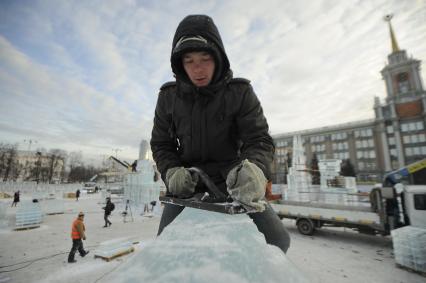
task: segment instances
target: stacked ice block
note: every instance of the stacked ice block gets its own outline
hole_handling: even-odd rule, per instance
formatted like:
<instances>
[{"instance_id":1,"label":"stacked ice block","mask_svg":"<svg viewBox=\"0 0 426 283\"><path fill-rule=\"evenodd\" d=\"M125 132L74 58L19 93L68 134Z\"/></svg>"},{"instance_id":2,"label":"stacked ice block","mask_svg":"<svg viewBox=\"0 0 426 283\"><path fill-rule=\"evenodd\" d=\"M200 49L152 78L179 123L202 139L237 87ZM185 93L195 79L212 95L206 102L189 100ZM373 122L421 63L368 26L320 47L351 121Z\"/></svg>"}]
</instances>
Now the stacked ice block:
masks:
<instances>
[{"instance_id":1,"label":"stacked ice block","mask_svg":"<svg viewBox=\"0 0 426 283\"><path fill-rule=\"evenodd\" d=\"M411 269L417 271L422 272L426 272L426 229L410 226L405 227L394 230L391 232L392 236L394 251L395 259L396 263L400 265Z\"/></svg>"},{"instance_id":2,"label":"stacked ice block","mask_svg":"<svg viewBox=\"0 0 426 283\"><path fill-rule=\"evenodd\" d=\"M39 227L42 222L43 218L43 214L39 202L35 203L28 201L24 201L18 208L17 212L16 213L16 220L15 229L35 227Z\"/></svg>"},{"instance_id":3,"label":"stacked ice block","mask_svg":"<svg viewBox=\"0 0 426 283\"><path fill-rule=\"evenodd\" d=\"M133 251L134 249L132 243L128 241L112 241L108 242L105 242L101 244L95 252L95 257L99 257L107 259L111 259L120 255L122 255Z\"/></svg>"},{"instance_id":4,"label":"stacked ice block","mask_svg":"<svg viewBox=\"0 0 426 283\"><path fill-rule=\"evenodd\" d=\"M7 211L7 204L3 202L0 202L0 229L9 227L8 226Z\"/></svg>"},{"instance_id":5,"label":"stacked ice block","mask_svg":"<svg viewBox=\"0 0 426 283\"><path fill-rule=\"evenodd\" d=\"M139 162L140 171L136 173L131 173L126 175L124 182L124 198L131 201L132 205L139 206L146 204L150 205L150 202L158 200L160 193L160 182L154 181L154 176L155 172L154 170L152 161L144 160Z\"/></svg>"}]
</instances>

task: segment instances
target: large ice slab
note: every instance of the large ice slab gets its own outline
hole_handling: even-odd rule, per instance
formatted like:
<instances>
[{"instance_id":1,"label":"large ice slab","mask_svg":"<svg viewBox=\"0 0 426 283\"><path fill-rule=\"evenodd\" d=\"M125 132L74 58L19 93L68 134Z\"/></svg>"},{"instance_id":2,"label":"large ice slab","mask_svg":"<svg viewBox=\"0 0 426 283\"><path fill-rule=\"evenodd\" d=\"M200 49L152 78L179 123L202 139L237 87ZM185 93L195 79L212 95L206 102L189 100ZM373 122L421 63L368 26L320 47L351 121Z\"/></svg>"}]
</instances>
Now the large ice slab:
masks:
<instances>
[{"instance_id":1,"label":"large ice slab","mask_svg":"<svg viewBox=\"0 0 426 283\"><path fill-rule=\"evenodd\" d=\"M27 228L32 227L39 227L43 220L43 214L39 203L38 202L36 203L28 201L23 201L18 207L16 214L16 218L15 229Z\"/></svg>"},{"instance_id":2,"label":"large ice slab","mask_svg":"<svg viewBox=\"0 0 426 283\"><path fill-rule=\"evenodd\" d=\"M402 228L396 229L391 231L394 250L395 259L396 263L414 270L426 273L426 229L416 227L412 226L407 226Z\"/></svg>"},{"instance_id":3,"label":"large ice slab","mask_svg":"<svg viewBox=\"0 0 426 283\"><path fill-rule=\"evenodd\" d=\"M146 246L130 260L125 263L104 281L109 282L187 282L207 283L216 282L236 282L240 283L247 282L278 282L282 283L289 282L308 282L297 267L291 262L279 248L265 243L264 237L247 215L229 215L186 208L163 232L157 239Z\"/></svg>"},{"instance_id":4,"label":"large ice slab","mask_svg":"<svg viewBox=\"0 0 426 283\"><path fill-rule=\"evenodd\" d=\"M95 250L94 254L95 258L98 257L106 259L111 259L121 255L123 255L133 251L134 249L132 243L132 242L126 240L125 241L119 239L115 241L108 241L101 243L99 247Z\"/></svg>"}]
</instances>

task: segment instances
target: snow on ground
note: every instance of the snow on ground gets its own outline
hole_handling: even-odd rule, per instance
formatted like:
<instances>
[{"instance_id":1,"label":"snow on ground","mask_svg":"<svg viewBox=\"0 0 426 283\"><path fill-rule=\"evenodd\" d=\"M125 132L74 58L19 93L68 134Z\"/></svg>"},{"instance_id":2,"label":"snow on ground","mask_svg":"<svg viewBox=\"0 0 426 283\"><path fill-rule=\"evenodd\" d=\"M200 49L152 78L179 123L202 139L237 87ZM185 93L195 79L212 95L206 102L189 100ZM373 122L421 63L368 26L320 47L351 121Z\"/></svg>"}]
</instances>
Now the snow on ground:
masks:
<instances>
[{"instance_id":1,"label":"snow on ground","mask_svg":"<svg viewBox=\"0 0 426 283\"><path fill-rule=\"evenodd\" d=\"M132 259L141 255L146 248L155 246L155 237L159 222L159 217L148 218L140 216L140 211L133 211L134 222L124 223L120 213L124 209L118 205L111 218L112 226L108 228L103 228L103 212L100 194L88 195L83 194L78 202L72 199L65 199L65 214L46 215L40 228L18 231L13 230L16 208L10 207L11 199L0 200L7 203L7 215L10 227L0 229L0 282L73 282L102 282L107 278L112 277ZM299 234L292 220L283 220L290 233L292 241L287 256L313 283L334 282L357 283L359 282L414 283L426 282L426 277L396 267L393 257L391 240L389 237L362 235L348 229L326 228L318 230L314 236L304 236ZM71 247L70 228L72 222L80 210L85 212L87 239L84 243L86 248L93 252L83 259L76 254L77 264L67 264L67 256ZM93 257L94 250L103 242L120 239L135 242L135 252L118 258L109 262ZM285 277L281 282L287 282Z\"/></svg>"}]
</instances>

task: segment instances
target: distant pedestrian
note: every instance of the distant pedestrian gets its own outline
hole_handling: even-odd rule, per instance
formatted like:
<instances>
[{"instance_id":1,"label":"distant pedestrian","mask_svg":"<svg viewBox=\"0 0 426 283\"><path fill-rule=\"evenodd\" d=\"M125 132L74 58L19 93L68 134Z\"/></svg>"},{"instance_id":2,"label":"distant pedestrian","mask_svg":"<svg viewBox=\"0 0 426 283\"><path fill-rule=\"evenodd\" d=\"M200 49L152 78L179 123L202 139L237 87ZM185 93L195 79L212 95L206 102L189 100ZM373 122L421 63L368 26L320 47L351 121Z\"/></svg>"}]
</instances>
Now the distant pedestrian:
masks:
<instances>
[{"instance_id":1,"label":"distant pedestrian","mask_svg":"<svg viewBox=\"0 0 426 283\"><path fill-rule=\"evenodd\" d=\"M112 211L114 210L115 206L111 201L110 197L107 197L106 200L107 201L105 207L103 207L104 211L104 215L105 225L103 226L104 228L112 225L112 223L108 219L111 214Z\"/></svg>"},{"instance_id":2,"label":"distant pedestrian","mask_svg":"<svg viewBox=\"0 0 426 283\"><path fill-rule=\"evenodd\" d=\"M156 201L152 201L150 202L151 208L151 212L155 211L154 210L155 204L156 206Z\"/></svg>"},{"instance_id":3,"label":"distant pedestrian","mask_svg":"<svg viewBox=\"0 0 426 283\"><path fill-rule=\"evenodd\" d=\"M16 207L18 202L20 201L20 191L18 191L14 193L14 197L13 202L11 206L11 207L15 206Z\"/></svg>"},{"instance_id":4,"label":"distant pedestrian","mask_svg":"<svg viewBox=\"0 0 426 283\"><path fill-rule=\"evenodd\" d=\"M132 172L137 172L137 160L136 160L131 164Z\"/></svg>"},{"instance_id":5,"label":"distant pedestrian","mask_svg":"<svg viewBox=\"0 0 426 283\"><path fill-rule=\"evenodd\" d=\"M83 244L82 240L86 240L85 230L85 226L83 222L84 220L84 214L85 213L81 212L78 214L78 218L73 221L72 226L71 238L72 238L73 245L68 257L68 263L75 263L76 261L74 257L77 249L81 257L87 256L86 255L90 252L84 250Z\"/></svg>"},{"instance_id":6,"label":"distant pedestrian","mask_svg":"<svg viewBox=\"0 0 426 283\"><path fill-rule=\"evenodd\" d=\"M76 196L76 200L77 202L80 196L80 191L78 188L75 195Z\"/></svg>"}]
</instances>

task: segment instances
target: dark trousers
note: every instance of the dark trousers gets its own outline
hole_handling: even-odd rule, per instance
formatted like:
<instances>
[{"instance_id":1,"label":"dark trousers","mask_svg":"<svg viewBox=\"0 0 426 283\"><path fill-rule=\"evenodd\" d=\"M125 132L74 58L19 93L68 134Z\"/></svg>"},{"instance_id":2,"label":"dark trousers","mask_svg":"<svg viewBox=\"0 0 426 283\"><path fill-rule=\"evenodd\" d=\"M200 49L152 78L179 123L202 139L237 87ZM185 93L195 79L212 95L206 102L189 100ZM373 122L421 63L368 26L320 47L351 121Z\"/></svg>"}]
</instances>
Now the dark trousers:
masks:
<instances>
[{"instance_id":1,"label":"dark trousers","mask_svg":"<svg viewBox=\"0 0 426 283\"><path fill-rule=\"evenodd\" d=\"M269 244L274 245L281 249L285 254L288 249L290 244L290 237L288 233L280 219L272 208L269 204L267 204L264 212L252 213L248 214L255 224L260 232L264 234L266 242ZM183 211L184 207L176 205L165 203L157 235L160 235L164 228L168 225Z\"/></svg>"},{"instance_id":2,"label":"dark trousers","mask_svg":"<svg viewBox=\"0 0 426 283\"><path fill-rule=\"evenodd\" d=\"M77 249L80 255L81 256L85 256L86 252L84 249L82 240L80 239L73 239L73 244L70 252L68 258L68 262L73 261L75 256Z\"/></svg>"},{"instance_id":3,"label":"dark trousers","mask_svg":"<svg viewBox=\"0 0 426 283\"><path fill-rule=\"evenodd\" d=\"M113 224L109 221L108 216L109 218L110 214L104 214L105 226L106 226Z\"/></svg>"}]
</instances>

